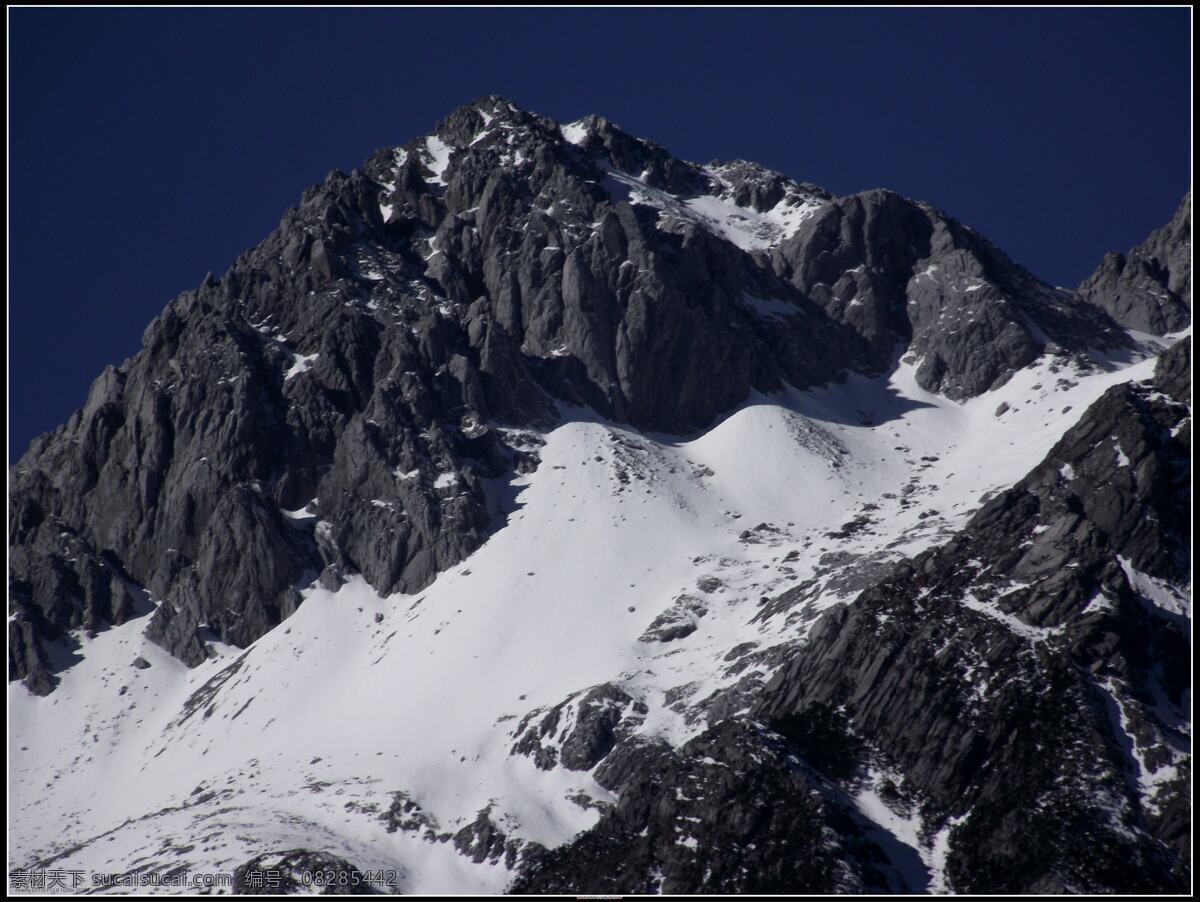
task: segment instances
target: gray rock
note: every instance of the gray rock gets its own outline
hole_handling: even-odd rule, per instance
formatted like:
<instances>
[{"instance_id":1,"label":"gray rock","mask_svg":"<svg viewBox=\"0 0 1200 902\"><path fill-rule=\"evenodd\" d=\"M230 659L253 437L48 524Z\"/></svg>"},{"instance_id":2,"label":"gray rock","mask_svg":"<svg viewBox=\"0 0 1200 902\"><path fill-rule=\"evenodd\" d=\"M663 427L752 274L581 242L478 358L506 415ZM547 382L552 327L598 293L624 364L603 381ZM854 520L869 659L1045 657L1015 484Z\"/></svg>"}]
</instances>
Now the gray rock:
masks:
<instances>
[{"instance_id":1,"label":"gray rock","mask_svg":"<svg viewBox=\"0 0 1200 902\"><path fill-rule=\"evenodd\" d=\"M189 666L194 667L205 661L208 656L207 650L197 634L198 621L194 612L189 609L176 610L170 602L161 604L150 620L145 632L145 637L169 652Z\"/></svg>"},{"instance_id":2,"label":"gray rock","mask_svg":"<svg viewBox=\"0 0 1200 902\"><path fill-rule=\"evenodd\" d=\"M667 642L688 636L698 628L700 619L707 613L708 609L704 602L692 596L680 595L674 601L671 607L657 616L638 639L642 642Z\"/></svg>"},{"instance_id":3,"label":"gray rock","mask_svg":"<svg viewBox=\"0 0 1200 902\"><path fill-rule=\"evenodd\" d=\"M628 710L644 715L647 711L645 705L638 703L624 691L610 684L604 684L591 689L578 704L574 727L561 745L561 765L568 770L591 770L611 751L617 740L617 728Z\"/></svg>"},{"instance_id":4,"label":"gray rock","mask_svg":"<svg viewBox=\"0 0 1200 902\"><path fill-rule=\"evenodd\" d=\"M437 820L405 792L397 791L392 793L392 801L388 808L378 817L389 834L398 831L421 833L426 839L438 839L439 826Z\"/></svg>"},{"instance_id":5,"label":"gray rock","mask_svg":"<svg viewBox=\"0 0 1200 902\"><path fill-rule=\"evenodd\" d=\"M1064 348L1123 347L1130 343L1110 319L1070 292L1045 285L972 230L927 205L918 204L889 191L877 190L829 201L772 255L775 270L820 306L841 328L838 345L857 368L880 373L894 364L897 343L918 361L917 380L921 386L959 400L998 387L1047 349L1047 340Z\"/></svg>"},{"instance_id":6,"label":"gray rock","mask_svg":"<svg viewBox=\"0 0 1200 902\"><path fill-rule=\"evenodd\" d=\"M521 865L530 865L545 851L539 844L516 838L509 837L492 821L490 805L478 812L476 819L459 830L451 837L454 847L464 856L477 863L488 862L494 864L502 863L511 870Z\"/></svg>"},{"instance_id":7,"label":"gray rock","mask_svg":"<svg viewBox=\"0 0 1200 902\"><path fill-rule=\"evenodd\" d=\"M1188 336L1178 342L1160 356L1157 362L1154 377L1154 385L1160 391L1178 401L1189 404L1191 400L1191 354L1192 338Z\"/></svg>"},{"instance_id":8,"label":"gray rock","mask_svg":"<svg viewBox=\"0 0 1200 902\"><path fill-rule=\"evenodd\" d=\"M863 888L859 863L828 824L825 803L801 770L788 764L788 750L765 745L747 728L732 723L711 729L676 752L653 746L632 746L624 749L629 777L622 785L617 806L604 812L598 824L564 846L549 851L523 869L508 891L520 894L573 893L602 894L832 892Z\"/></svg>"},{"instance_id":9,"label":"gray rock","mask_svg":"<svg viewBox=\"0 0 1200 902\"><path fill-rule=\"evenodd\" d=\"M569 770L590 770L602 761L620 740L630 737L648 711L647 706L614 684L604 683L581 693L575 693L551 709L536 709L523 717L513 735L517 738L511 753L530 757L540 769L549 770L559 765Z\"/></svg>"},{"instance_id":10,"label":"gray rock","mask_svg":"<svg viewBox=\"0 0 1200 902\"><path fill-rule=\"evenodd\" d=\"M1189 189L1170 222L1153 232L1145 241L1131 249L1128 254L1110 253L1106 255L1097 270L1079 286L1078 292L1086 300L1102 309L1123 326L1156 335L1179 331L1191 323L1191 217L1192 197Z\"/></svg>"}]
</instances>

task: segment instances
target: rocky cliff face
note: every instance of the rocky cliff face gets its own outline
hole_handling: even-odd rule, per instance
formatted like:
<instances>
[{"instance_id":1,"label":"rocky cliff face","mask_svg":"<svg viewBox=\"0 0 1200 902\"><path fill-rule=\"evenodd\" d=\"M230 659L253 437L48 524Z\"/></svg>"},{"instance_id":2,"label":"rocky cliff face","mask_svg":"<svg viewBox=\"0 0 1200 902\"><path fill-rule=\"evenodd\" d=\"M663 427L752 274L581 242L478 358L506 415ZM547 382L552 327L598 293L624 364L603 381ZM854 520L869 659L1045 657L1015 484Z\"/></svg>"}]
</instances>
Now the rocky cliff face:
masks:
<instances>
[{"instance_id":1,"label":"rocky cliff face","mask_svg":"<svg viewBox=\"0 0 1200 902\"><path fill-rule=\"evenodd\" d=\"M1126 254L1113 252L1106 255L1098 268L1078 289L1080 296L1102 308L1115 320L1126 327L1157 335L1179 331L1191 323L1191 216L1192 200L1190 190L1171 220Z\"/></svg>"},{"instance_id":2,"label":"rocky cliff face","mask_svg":"<svg viewBox=\"0 0 1200 902\"><path fill-rule=\"evenodd\" d=\"M536 470L551 427L600 418L628 431L593 459L613 469L615 498L669 483L686 509L714 470L632 435L696 436L752 397L912 374L915 408L994 393L1046 360L1060 390L1146 352L1121 326L1162 335L1190 322L1190 195L1173 221L1124 258L1112 255L1077 293L1047 287L972 230L935 209L881 189L843 198L742 161L695 166L597 116L563 126L490 96L454 112L433 132L310 189L262 244L175 301L147 328L140 353L96 380L84 409L35 443L10 473L10 679L47 696L104 630L145 617L144 637L190 667L210 666L219 646L248 647L296 612L306 594L360 581L380 597L418 594L512 522L514 484ZM658 709L625 680L561 688L561 699L518 718L502 754L548 774L589 774L609 801L570 796L599 820L557 849L507 836L485 809L459 832L429 835L513 870L513 889L529 892L809 892L945 889L998 892L1175 890L1187 884L1189 606L1190 342L1162 355L1153 382L1119 381L1095 400L1034 469L967 519L931 508L905 533L880 528L879 505L907 518L936 455L921 456L903 492L847 493L844 527L803 537L793 523L741 524L739 544L780 554L752 565L778 574L745 621L779 634L715 651L725 683L692 700L703 677L666 697L696 733L674 744L652 730ZM706 575L629 640L667 659L730 606L723 580ZM878 417L850 407L782 420L798 454L836 472L858 465L838 430ZM189 712L237 688L241 658L188 698ZM879 531L879 548L822 553L810 579L799 582L799 558ZM312 853L357 874L344 848ZM913 534L937 546L900 561ZM896 842L892 821L913 826L911 845ZM888 436L888 456L908 458L910 447ZM821 592L844 600L818 618ZM883 407L884 429L906 408Z\"/></svg>"}]
</instances>

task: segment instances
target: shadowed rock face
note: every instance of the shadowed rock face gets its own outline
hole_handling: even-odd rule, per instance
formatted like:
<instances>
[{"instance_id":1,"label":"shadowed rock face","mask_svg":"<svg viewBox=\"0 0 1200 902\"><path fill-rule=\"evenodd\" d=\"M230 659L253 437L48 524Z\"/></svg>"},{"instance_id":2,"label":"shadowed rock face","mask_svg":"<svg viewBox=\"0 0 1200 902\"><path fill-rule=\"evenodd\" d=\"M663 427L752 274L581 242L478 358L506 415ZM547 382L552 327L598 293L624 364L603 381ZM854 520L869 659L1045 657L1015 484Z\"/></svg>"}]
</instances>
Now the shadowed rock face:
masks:
<instances>
[{"instance_id":1,"label":"shadowed rock face","mask_svg":"<svg viewBox=\"0 0 1200 902\"><path fill-rule=\"evenodd\" d=\"M1124 336L1112 332L1110 320L1069 292L1042 284L976 233L926 205L917 204L888 191L877 190L829 201L782 246L775 261L776 269L835 319L848 327L861 344L858 366L869 371L883 372L893 363L897 343L920 362L916 378L921 386L954 399L972 397L1005 383L1013 372L1039 357L1048 338L1066 347L1079 348L1125 344Z\"/></svg>"},{"instance_id":2,"label":"shadowed rock face","mask_svg":"<svg viewBox=\"0 0 1200 902\"><path fill-rule=\"evenodd\" d=\"M1190 190L1181 203L1172 220L1126 254L1108 253L1094 273L1080 285L1078 292L1085 299L1103 309L1115 320L1126 327L1157 335L1179 331L1191 323L1191 216L1192 200Z\"/></svg>"},{"instance_id":3,"label":"shadowed rock face","mask_svg":"<svg viewBox=\"0 0 1200 902\"><path fill-rule=\"evenodd\" d=\"M997 385L1051 341L1068 348L1122 345L1126 340L1097 309L1039 283L969 230L928 207L881 190L843 199L744 162L699 168L594 116L564 129L491 96L454 112L429 136L376 154L350 176L336 172L309 190L262 245L240 256L227 273L181 295L147 328L140 353L97 379L83 408L58 430L38 438L11 472L10 673L40 693L51 690L56 667L42 644L133 616L129 593L147 593L158 606L149 635L189 664L203 659L205 636L244 646L289 615L314 578L331 587L358 573L381 593L416 591L481 545L491 526L485 483L535 465L528 449L502 428L550 423L564 400L638 427L680 433L700 428L756 390L822 384L850 370L883 372L901 351L919 356L921 384L959 399Z\"/></svg>"},{"instance_id":4,"label":"shadowed rock face","mask_svg":"<svg viewBox=\"0 0 1200 902\"><path fill-rule=\"evenodd\" d=\"M801 772L787 763L787 751L738 724L712 728L676 754L659 749L623 748L631 776L619 784L620 800L595 826L569 845L547 853L509 888L513 893L739 893L774 892L785 886L792 892L831 892L846 887L845 858L823 829L827 813L821 799Z\"/></svg>"}]
</instances>

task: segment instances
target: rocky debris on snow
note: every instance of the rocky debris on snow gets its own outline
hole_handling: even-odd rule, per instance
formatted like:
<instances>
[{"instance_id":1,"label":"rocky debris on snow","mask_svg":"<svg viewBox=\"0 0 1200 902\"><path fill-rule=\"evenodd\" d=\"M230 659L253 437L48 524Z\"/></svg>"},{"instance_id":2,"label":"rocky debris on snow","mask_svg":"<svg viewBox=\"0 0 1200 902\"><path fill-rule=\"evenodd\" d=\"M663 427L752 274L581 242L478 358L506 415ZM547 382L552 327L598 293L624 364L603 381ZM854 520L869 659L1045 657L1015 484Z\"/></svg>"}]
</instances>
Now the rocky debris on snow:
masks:
<instances>
[{"instance_id":1,"label":"rocky debris on snow","mask_svg":"<svg viewBox=\"0 0 1200 902\"><path fill-rule=\"evenodd\" d=\"M549 710L536 709L524 716L512 735L517 739L511 753L531 757L539 768L548 770L560 765L569 770L592 770L612 749L621 735L628 735L640 724L648 709L644 703L613 684L601 684L581 693L576 693Z\"/></svg>"},{"instance_id":2,"label":"rocky debris on snow","mask_svg":"<svg viewBox=\"0 0 1200 902\"><path fill-rule=\"evenodd\" d=\"M677 597L670 608L658 615L639 638L640 642L668 642L688 636L698 628L700 619L708 612L707 604L697 598L685 594Z\"/></svg>"}]
</instances>

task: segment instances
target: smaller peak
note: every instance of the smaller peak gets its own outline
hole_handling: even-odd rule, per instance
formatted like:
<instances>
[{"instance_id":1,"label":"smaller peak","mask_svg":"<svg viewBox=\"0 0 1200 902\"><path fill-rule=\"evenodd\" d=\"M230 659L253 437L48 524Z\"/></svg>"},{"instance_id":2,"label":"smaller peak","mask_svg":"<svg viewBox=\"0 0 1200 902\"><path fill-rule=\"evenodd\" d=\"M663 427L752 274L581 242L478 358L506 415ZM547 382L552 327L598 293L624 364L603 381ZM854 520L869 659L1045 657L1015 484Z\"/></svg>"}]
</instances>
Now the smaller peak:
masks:
<instances>
[{"instance_id":1,"label":"smaller peak","mask_svg":"<svg viewBox=\"0 0 1200 902\"><path fill-rule=\"evenodd\" d=\"M625 139L639 140L603 115L593 113L561 126L560 130L571 143L581 144L586 138L593 136L618 136Z\"/></svg>"},{"instance_id":2,"label":"smaller peak","mask_svg":"<svg viewBox=\"0 0 1200 902\"><path fill-rule=\"evenodd\" d=\"M585 116L579 120L579 123L590 129L601 130L612 128L620 128L602 115L593 113Z\"/></svg>"},{"instance_id":3,"label":"smaller peak","mask_svg":"<svg viewBox=\"0 0 1200 902\"><path fill-rule=\"evenodd\" d=\"M482 131L498 122L510 127L536 130L548 126L550 121L537 114L526 111L507 98L494 94L480 97L459 107L438 123L435 132L436 136L449 145L456 147L466 146Z\"/></svg>"},{"instance_id":4,"label":"smaller peak","mask_svg":"<svg viewBox=\"0 0 1200 902\"><path fill-rule=\"evenodd\" d=\"M444 123L465 120L490 122L495 119L514 123L543 119L536 114L522 108L510 99L499 94L491 94L478 97L456 108L441 121Z\"/></svg>"},{"instance_id":5,"label":"smaller peak","mask_svg":"<svg viewBox=\"0 0 1200 902\"><path fill-rule=\"evenodd\" d=\"M665 149L651 141L640 138L627 131L603 115L590 114L572 122L559 126L559 131L567 142L592 150L603 147L618 157L632 154L642 154L647 151L665 153ZM621 168L625 168L617 158L613 161Z\"/></svg>"},{"instance_id":6,"label":"smaller peak","mask_svg":"<svg viewBox=\"0 0 1200 902\"><path fill-rule=\"evenodd\" d=\"M715 160L703 167L704 171L726 187L735 201L742 206L749 206L762 212L772 208L787 196L815 197L825 201L832 196L824 188L809 182L799 182L778 171L744 159L725 161Z\"/></svg>"},{"instance_id":7,"label":"smaller peak","mask_svg":"<svg viewBox=\"0 0 1200 902\"><path fill-rule=\"evenodd\" d=\"M571 144L580 145L584 144L595 131L593 120L598 117L589 116L567 123L561 124L559 130L565 140Z\"/></svg>"},{"instance_id":8,"label":"smaller peak","mask_svg":"<svg viewBox=\"0 0 1200 902\"><path fill-rule=\"evenodd\" d=\"M1192 190L1190 186L1181 201L1171 221L1167 226L1176 226L1183 224L1185 228L1190 224L1192 208Z\"/></svg>"},{"instance_id":9,"label":"smaller peak","mask_svg":"<svg viewBox=\"0 0 1200 902\"><path fill-rule=\"evenodd\" d=\"M498 94L488 94L469 102L465 107L493 116L510 117L523 115L528 112L519 107L510 99Z\"/></svg>"}]
</instances>

